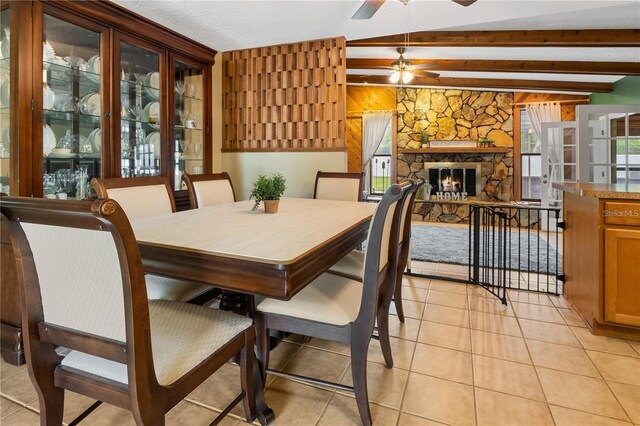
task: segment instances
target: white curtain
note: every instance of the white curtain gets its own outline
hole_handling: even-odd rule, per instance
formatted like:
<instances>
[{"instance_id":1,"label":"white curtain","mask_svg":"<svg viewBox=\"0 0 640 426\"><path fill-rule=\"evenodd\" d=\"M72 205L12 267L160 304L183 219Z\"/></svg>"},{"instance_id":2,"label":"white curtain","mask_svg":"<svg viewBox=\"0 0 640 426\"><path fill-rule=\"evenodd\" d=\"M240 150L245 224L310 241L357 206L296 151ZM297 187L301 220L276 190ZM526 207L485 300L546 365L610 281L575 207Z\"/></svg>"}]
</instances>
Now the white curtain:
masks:
<instances>
[{"instance_id":1,"label":"white curtain","mask_svg":"<svg viewBox=\"0 0 640 426\"><path fill-rule=\"evenodd\" d=\"M369 170L367 166L373 157L383 139L386 130L392 118L392 112L384 111L386 112L364 112L362 119L362 170L366 172L367 176L365 180L365 186L368 191L369 183L370 179L368 178Z\"/></svg>"},{"instance_id":2,"label":"white curtain","mask_svg":"<svg viewBox=\"0 0 640 426\"><path fill-rule=\"evenodd\" d=\"M559 103L538 103L526 105L526 111L531 121L533 127L538 137L538 142L533 152L540 150L540 142L542 138L542 123L549 122L557 122L561 121L561 107ZM563 181L563 170L557 165L562 163L563 149L563 133L561 129L550 129L548 136L548 140L549 144L548 149L549 161L551 165L549 172L548 182ZM548 184L546 189L551 199L552 197L552 185ZM542 164L544 175L546 165Z\"/></svg>"},{"instance_id":3,"label":"white curtain","mask_svg":"<svg viewBox=\"0 0 640 426\"><path fill-rule=\"evenodd\" d=\"M385 131L392 117L392 112L363 112L362 127L362 163L363 171L377 150L384 136Z\"/></svg>"}]
</instances>

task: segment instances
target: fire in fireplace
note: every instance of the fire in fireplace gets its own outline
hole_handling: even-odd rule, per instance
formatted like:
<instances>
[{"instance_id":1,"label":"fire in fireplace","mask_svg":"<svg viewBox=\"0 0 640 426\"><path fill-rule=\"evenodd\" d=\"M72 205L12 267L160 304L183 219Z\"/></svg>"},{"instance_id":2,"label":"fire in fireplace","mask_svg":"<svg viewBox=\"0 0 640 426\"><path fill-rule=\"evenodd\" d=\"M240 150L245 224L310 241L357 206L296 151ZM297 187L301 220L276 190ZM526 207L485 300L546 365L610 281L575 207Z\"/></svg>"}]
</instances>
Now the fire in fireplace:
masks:
<instances>
[{"instance_id":1,"label":"fire in fireplace","mask_svg":"<svg viewBox=\"0 0 640 426\"><path fill-rule=\"evenodd\" d=\"M431 194L438 199L463 199L479 197L480 191L480 183L481 163L477 162L425 162L424 166L428 173L428 179L429 183L432 187Z\"/></svg>"}]
</instances>

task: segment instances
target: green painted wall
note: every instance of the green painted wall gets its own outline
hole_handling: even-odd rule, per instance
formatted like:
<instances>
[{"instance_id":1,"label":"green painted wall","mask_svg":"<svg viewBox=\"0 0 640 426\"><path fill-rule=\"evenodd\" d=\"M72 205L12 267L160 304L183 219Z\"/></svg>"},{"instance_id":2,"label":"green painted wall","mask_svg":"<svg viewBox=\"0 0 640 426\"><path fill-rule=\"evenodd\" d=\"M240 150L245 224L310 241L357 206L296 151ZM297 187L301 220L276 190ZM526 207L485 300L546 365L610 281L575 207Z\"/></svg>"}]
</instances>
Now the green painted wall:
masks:
<instances>
[{"instance_id":1,"label":"green painted wall","mask_svg":"<svg viewBox=\"0 0 640 426\"><path fill-rule=\"evenodd\" d=\"M625 105L632 104L640 104L640 76L628 76L614 83L614 88L613 92L603 94L603 93L592 94L590 97L590 104L621 104Z\"/></svg>"}]
</instances>

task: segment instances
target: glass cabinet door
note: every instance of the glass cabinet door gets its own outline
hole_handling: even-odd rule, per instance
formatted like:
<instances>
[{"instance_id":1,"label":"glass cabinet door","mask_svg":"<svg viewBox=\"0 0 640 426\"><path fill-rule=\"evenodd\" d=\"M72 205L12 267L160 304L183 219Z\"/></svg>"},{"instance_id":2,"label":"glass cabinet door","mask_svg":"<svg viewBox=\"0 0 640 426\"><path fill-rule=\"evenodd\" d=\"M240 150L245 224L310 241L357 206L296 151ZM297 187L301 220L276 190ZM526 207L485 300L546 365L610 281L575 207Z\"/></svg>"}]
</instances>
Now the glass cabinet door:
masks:
<instances>
[{"instance_id":1,"label":"glass cabinet door","mask_svg":"<svg viewBox=\"0 0 640 426\"><path fill-rule=\"evenodd\" d=\"M183 173L194 174L204 174L204 139L205 129L204 84L204 75L203 68L190 65L176 60L173 64L174 102L174 123L173 130L174 142L173 146L174 158L174 178L173 187L175 191L186 189L181 177Z\"/></svg>"},{"instance_id":2,"label":"glass cabinet door","mask_svg":"<svg viewBox=\"0 0 640 426\"><path fill-rule=\"evenodd\" d=\"M161 54L126 42L120 41L120 64L121 68L120 87L120 127L121 177L153 176L161 174L162 140L161 134L162 100L162 85L160 69Z\"/></svg>"},{"instance_id":3,"label":"glass cabinet door","mask_svg":"<svg viewBox=\"0 0 640 426\"><path fill-rule=\"evenodd\" d=\"M0 13L0 191L10 195L11 190L10 185L10 158L11 154L10 113L10 48L9 44L10 36L10 24L9 20L10 12L10 8L4 8Z\"/></svg>"},{"instance_id":4,"label":"glass cabinet door","mask_svg":"<svg viewBox=\"0 0 640 426\"><path fill-rule=\"evenodd\" d=\"M101 38L99 33L44 13L43 18L43 60L42 91L43 124L42 135L43 163L43 193L45 197L63 199L72 198L79 199L92 198L96 196L89 183L92 177L100 176L102 153L102 105L101 64L100 49Z\"/></svg>"}]
</instances>

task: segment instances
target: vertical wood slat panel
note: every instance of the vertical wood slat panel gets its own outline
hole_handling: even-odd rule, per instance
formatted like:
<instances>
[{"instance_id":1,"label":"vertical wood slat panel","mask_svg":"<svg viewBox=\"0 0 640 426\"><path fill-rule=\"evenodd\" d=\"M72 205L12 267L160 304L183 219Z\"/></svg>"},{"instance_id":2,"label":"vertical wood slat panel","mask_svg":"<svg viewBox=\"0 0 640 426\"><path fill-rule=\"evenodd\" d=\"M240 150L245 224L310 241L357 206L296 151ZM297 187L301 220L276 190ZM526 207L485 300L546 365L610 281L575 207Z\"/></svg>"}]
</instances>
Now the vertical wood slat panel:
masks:
<instances>
[{"instance_id":1,"label":"vertical wood slat panel","mask_svg":"<svg viewBox=\"0 0 640 426\"><path fill-rule=\"evenodd\" d=\"M346 43L344 38L336 38L228 52L223 53L223 121L223 151L285 151L346 150Z\"/></svg>"}]
</instances>

